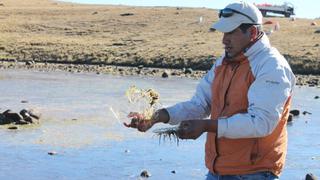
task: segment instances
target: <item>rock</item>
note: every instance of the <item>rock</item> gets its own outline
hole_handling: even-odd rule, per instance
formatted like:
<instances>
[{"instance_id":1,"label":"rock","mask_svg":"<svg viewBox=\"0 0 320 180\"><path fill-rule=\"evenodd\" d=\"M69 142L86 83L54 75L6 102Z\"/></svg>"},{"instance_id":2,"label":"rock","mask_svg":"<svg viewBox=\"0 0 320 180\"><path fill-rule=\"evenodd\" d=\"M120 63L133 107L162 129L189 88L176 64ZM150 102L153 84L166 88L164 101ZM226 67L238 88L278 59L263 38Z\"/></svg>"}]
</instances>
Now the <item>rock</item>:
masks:
<instances>
[{"instance_id":1,"label":"rock","mask_svg":"<svg viewBox=\"0 0 320 180\"><path fill-rule=\"evenodd\" d=\"M309 174L306 174L305 180L317 180L318 178L311 173L307 173Z\"/></svg>"},{"instance_id":2,"label":"rock","mask_svg":"<svg viewBox=\"0 0 320 180\"><path fill-rule=\"evenodd\" d=\"M142 177L147 178L151 176L151 175L147 170L143 170L140 175Z\"/></svg>"},{"instance_id":3,"label":"rock","mask_svg":"<svg viewBox=\"0 0 320 180\"><path fill-rule=\"evenodd\" d=\"M290 113L288 117L287 122L292 122L293 118L293 115Z\"/></svg>"},{"instance_id":4,"label":"rock","mask_svg":"<svg viewBox=\"0 0 320 180\"><path fill-rule=\"evenodd\" d=\"M22 120L15 122L16 125L23 125L28 124L30 123L26 121L22 119Z\"/></svg>"},{"instance_id":5,"label":"rock","mask_svg":"<svg viewBox=\"0 0 320 180\"><path fill-rule=\"evenodd\" d=\"M23 120L22 116L17 113L12 112L9 108L7 111L6 109L6 111L2 113L5 117L5 122L9 122L7 124L15 122L19 122L19 121Z\"/></svg>"},{"instance_id":6,"label":"rock","mask_svg":"<svg viewBox=\"0 0 320 180\"><path fill-rule=\"evenodd\" d=\"M124 13L120 14L120 16L133 16L135 14L133 13Z\"/></svg>"},{"instance_id":7,"label":"rock","mask_svg":"<svg viewBox=\"0 0 320 180\"><path fill-rule=\"evenodd\" d=\"M0 114L0 125L7 124L6 121L6 119L4 115L2 114Z\"/></svg>"},{"instance_id":8,"label":"rock","mask_svg":"<svg viewBox=\"0 0 320 180\"><path fill-rule=\"evenodd\" d=\"M173 76L177 76L178 75L177 72L171 72L172 77Z\"/></svg>"},{"instance_id":9,"label":"rock","mask_svg":"<svg viewBox=\"0 0 320 180\"><path fill-rule=\"evenodd\" d=\"M6 124L10 124L13 123L18 125L22 125L32 123L36 122L33 120L35 119L39 120L39 116L31 112L33 111L29 111L25 109L23 109L18 113L13 112L9 109L4 112L1 114L0 112L0 125Z\"/></svg>"},{"instance_id":10,"label":"rock","mask_svg":"<svg viewBox=\"0 0 320 180\"><path fill-rule=\"evenodd\" d=\"M139 65L138 68L140 70L144 68L144 66L143 65Z\"/></svg>"},{"instance_id":11,"label":"rock","mask_svg":"<svg viewBox=\"0 0 320 180\"><path fill-rule=\"evenodd\" d=\"M116 42L117 43L113 43L112 46L126 46L127 44L126 43Z\"/></svg>"},{"instance_id":12,"label":"rock","mask_svg":"<svg viewBox=\"0 0 320 180\"><path fill-rule=\"evenodd\" d=\"M192 74L193 73L193 69L191 68L186 68L185 70L184 68L184 73L187 74Z\"/></svg>"},{"instance_id":13,"label":"rock","mask_svg":"<svg viewBox=\"0 0 320 180\"><path fill-rule=\"evenodd\" d=\"M177 172L174 170L172 170L171 173L174 174Z\"/></svg>"},{"instance_id":14,"label":"rock","mask_svg":"<svg viewBox=\"0 0 320 180\"><path fill-rule=\"evenodd\" d=\"M169 77L169 73L166 71L165 70L162 74L162 78L168 78Z\"/></svg>"},{"instance_id":15,"label":"rock","mask_svg":"<svg viewBox=\"0 0 320 180\"><path fill-rule=\"evenodd\" d=\"M32 118L34 118L38 120L40 119L40 114L36 112L32 111L34 110L29 110L28 112Z\"/></svg>"},{"instance_id":16,"label":"rock","mask_svg":"<svg viewBox=\"0 0 320 180\"><path fill-rule=\"evenodd\" d=\"M303 115L310 114L310 115L313 114L307 111L303 111L302 115L303 113Z\"/></svg>"},{"instance_id":17,"label":"rock","mask_svg":"<svg viewBox=\"0 0 320 180\"><path fill-rule=\"evenodd\" d=\"M19 128L16 126L11 126L9 127L8 128L8 129L13 130L17 130Z\"/></svg>"},{"instance_id":18,"label":"rock","mask_svg":"<svg viewBox=\"0 0 320 180\"><path fill-rule=\"evenodd\" d=\"M21 103L28 103L28 101L26 100L21 100Z\"/></svg>"},{"instance_id":19,"label":"rock","mask_svg":"<svg viewBox=\"0 0 320 180\"><path fill-rule=\"evenodd\" d=\"M304 54L306 55L312 55L312 53L308 51L308 52Z\"/></svg>"},{"instance_id":20,"label":"rock","mask_svg":"<svg viewBox=\"0 0 320 180\"><path fill-rule=\"evenodd\" d=\"M315 22L311 22L311 24L309 25L313 26L317 26L317 23Z\"/></svg>"},{"instance_id":21,"label":"rock","mask_svg":"<svg viewBox=\"0 0 320 180\"><path fill-rule=\"evenodd\" d=\"M217 30L211 27L209 30L209 32L215 32Z\"/></svg>"},{"instance_id":22,"label":"rock","mask_svg":"<svg viewBox=\"0 0 320 180\"><path fill-rule=\"evenodd\" d=\"M29 110L23 109L20 111L20 115L24 118L22 119L25 120L27 122L33 123L32 117L30 115L28 111Z\"/></svg>"},{"instance_id":23,"label":"rock","mask_svg":"<svg viewBox=\"0 0 320 180\"><path fill-rule=\"evenodd\" d=\"M320 33L320 29L319 29L314 32L315 33Z\"/></svg>"},{"instance_id":24,"label":"rock","mask_svg":"<svg viewBox=\"0 0 320 180\"><path fill-rule=\"evenodd\" d=\"M319 96L315 96L314 99L319 99Z\"/></svg>"},{"instance_id":25,"label":"rock","mask_svg":"<svg viewBox=\"0 0 320 180\"><path fill-rule=\"evenodd\" d=\"M49 150L48 155L56 155L59 154L55 151L50 151Z\"/></svg>"},{"instance_id":26,"label":"rock","mask_svg":"<svg viewBox=\"0 0 320 180\"><path fill-rule=\"evenodd\" d=\"M298 110L291 110L290 113L294 116L298 116L300 113L300 111Z\"/></svg>"},{"instance_id":27,"label":"rock","mask_svg":"<svg viewBox=\"0 0 320 180\"><path fill-rule=\"evenodd\" d=\"M32 61L26 61L26 63L25 64L29 66L30 65L34 64L36 62Z\"/></svg>"}]
</instances>

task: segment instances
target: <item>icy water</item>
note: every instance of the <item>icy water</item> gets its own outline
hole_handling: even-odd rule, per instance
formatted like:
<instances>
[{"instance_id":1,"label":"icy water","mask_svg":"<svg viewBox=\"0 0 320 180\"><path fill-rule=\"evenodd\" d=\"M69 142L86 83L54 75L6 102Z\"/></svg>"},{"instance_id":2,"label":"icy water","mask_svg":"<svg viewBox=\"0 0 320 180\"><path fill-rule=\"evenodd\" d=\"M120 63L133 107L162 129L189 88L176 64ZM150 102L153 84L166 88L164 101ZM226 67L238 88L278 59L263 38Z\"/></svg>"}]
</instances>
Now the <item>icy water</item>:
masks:
<instances>
[{"instance_id":1,"label":"icy water","mask_svg":"<svg viewBox=\"0 0 320 180\"><path fill-rule=\"evenodd\" d=\"M24 108L30 108L41 113L41 124L25 127L21 127L17 130L9 130L6 126L0 127L0 179L118 179L138 179L142 170L147 169L152 175L149 179L205 179L206 169L204 165L204 135L197 140L190 140L180 141L178 147L175 141L166 141L159 144L159 140L152 132L140 133L132 129L125 128L121 123L129 120L124 116L131 110L137 110L137 106L129 105L125 97L125 90L133 84L141 88L154 88L160 93L162 106L166 106L191 98L198 81L181 78L172 78L166 79L142 77L124 77L107 75L85 74L74 74L62 72L36 72L17 70L0 70L0 111L4 112L7 108L17 112ZM296 88L292 109L311 112L311 115L301 115L294 119L293 123L288 125L289 143L286 167L280 179L304 179L306 173L311 172L320 177L320 118L320 99L313 99L316 95L320 96L320 88ZM162 125L156 125L153 129L166 127ZM52 156L47 152L57 152ZM111 108L119 119L111 112Z\"/></svg>"}]
</instances>

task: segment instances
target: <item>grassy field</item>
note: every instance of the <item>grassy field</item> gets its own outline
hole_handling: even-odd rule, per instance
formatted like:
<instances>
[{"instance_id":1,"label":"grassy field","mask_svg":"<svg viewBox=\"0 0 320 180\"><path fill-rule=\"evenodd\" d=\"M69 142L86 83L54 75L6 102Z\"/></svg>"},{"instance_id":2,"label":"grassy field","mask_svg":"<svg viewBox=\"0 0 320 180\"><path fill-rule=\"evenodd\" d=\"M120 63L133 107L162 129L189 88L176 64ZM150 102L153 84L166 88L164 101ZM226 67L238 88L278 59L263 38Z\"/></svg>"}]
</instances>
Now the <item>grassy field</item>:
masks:
<instances>
[{"instance_id":1,"label":"grassy field","mask_svg":"<svg viewBox=\"0 0 320 180\"><path fill-rule=\"evenodd\" d=\"M143 7L111 6L85 5L66 3L44 0L0 0L0 61L27 61L61 63L98 64L135 66L175 68L191 67L194 69L205 70L209 69L215 58L221 55L223 48L221 41L222 33L216 32L209 32L209 26L218 19L216 10L201 8L195 9L191 8ZM272 44L286 56L296 74L320 74L320 33L314 33L320 26L320 19L297 19L293 21L287 18L272 17L264 19L280 23L280 30L274 32L269 36ZM274 25L264 25L265 32L271 30ZM311 22L317 22L317 26L311 26Z\"/></svg>"}]
</instances>

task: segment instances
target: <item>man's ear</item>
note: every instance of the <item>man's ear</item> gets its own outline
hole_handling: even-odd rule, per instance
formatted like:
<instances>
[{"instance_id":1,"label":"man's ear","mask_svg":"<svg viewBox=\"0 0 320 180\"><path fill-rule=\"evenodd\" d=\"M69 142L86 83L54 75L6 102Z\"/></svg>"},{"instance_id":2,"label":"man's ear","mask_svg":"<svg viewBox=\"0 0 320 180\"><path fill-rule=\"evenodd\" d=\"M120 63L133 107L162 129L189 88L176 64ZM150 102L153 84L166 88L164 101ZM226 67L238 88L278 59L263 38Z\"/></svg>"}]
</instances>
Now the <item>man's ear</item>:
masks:
<instances>
[{"instance_id":1,"label":"man's ear","mask_svg":"<svg viewBox=\"0 0 320 180\"><path fill-rule=\"evenodd\" d=\"M249 28L250 40L252 41L256 39L258 35L258 31L257 27L253 26Z\"/></svg>"}]
</instances>

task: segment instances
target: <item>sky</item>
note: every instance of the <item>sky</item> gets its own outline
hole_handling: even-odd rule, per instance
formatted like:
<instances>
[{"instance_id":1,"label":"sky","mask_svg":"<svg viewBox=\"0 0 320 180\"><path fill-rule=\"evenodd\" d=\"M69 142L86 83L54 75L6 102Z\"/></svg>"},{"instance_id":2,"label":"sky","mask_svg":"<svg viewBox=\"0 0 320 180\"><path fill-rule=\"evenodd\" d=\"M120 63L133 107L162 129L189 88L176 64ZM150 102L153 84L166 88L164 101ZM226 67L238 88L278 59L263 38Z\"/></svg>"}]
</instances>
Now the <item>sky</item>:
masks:
<instances>
[{"instance_id":1,"label":"sky","mask_svg":"<svg viewBox=\"0 0 320 180\"><path fill-rule=\"evenodd\" d=\"M61 0L63 1L80 3L95 4L103 4L122 5L145 6L163 6L184 7L204 7L216 9L221 9L230 3L235 1L225 0ZM281 5L285 2L289 2L293 4L295 8L296 17L301 18L308 18L312 19L316 18L320 18L320 1L316 0L292 0L288 1L276 0L247 0L245 1L258 4L265 3L272 4Z\"/></svg>"}]
</instances>

